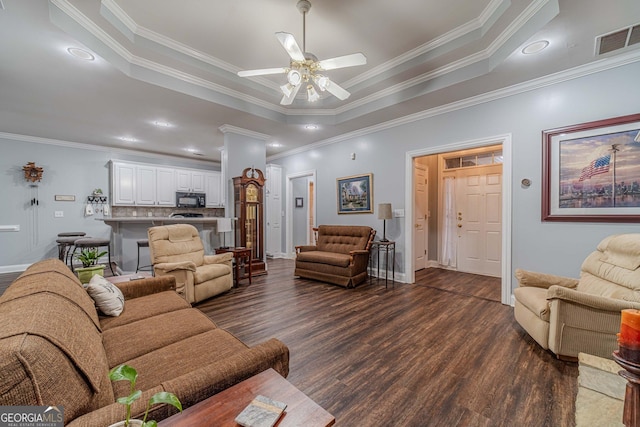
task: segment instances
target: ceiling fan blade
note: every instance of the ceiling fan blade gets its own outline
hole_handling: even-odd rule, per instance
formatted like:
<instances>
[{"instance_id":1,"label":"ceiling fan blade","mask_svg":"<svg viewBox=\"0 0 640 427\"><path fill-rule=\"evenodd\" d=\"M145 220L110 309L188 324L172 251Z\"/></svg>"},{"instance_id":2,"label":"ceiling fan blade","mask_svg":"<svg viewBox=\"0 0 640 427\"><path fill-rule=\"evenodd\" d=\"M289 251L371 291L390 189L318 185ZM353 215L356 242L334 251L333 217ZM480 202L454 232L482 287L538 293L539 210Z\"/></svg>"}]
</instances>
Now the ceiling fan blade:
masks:
<instances>
[{"instance_id":1,"label":"ceiling fan blade","mask_svg":"<svg viewBox=\"0 0 640 427\"><path fill-rule=\"evenodd\" d=\"M343 100L347 99L350 95L350 93L346 90L334 82L330 80L324 89L334 95L337 99Z\"/></svg>"},{"instance_id":2,"label":"ceiling fan blade","mask_svg":"<svg viewBox=\"0 0 640 427\"><path fill-rule=\"evenodd\" d=\"M292 60L300 62L304 62L305 58L304 54L295 40L295 38L291 34L284 32L277 32L275 35L284 48L290 56Z\"/></svg>"},{"instance_id":3,"label":"ceiling fan blade","mask_svg":"<svg viewBox=\"0 0 640 427\"><path fill-rule=\"evenodd\" d=\"M236 74L241 77L247 77L265 75L277 74L286 73L289 69L281 67L279 68L272 68L264 69L248 70L240 71Z\"/></svg>"},{"instance_id":4,"label":"ceiling fan blade","mask_svg":"<svg viewBox=\"0 0 640 427\"><path fill-rule=\"evenodd\" d=\"M318 66L323 70L330 70L340 68L362 65L366 64L367 60L364 54L360 53L356 53L352 54L328 59L324 60L318 61Z\"/></svg>"},{"instance_id":5,"label":"ceiling fan blade","mask_svg":"<svg viewBox=\"0 0 640 427\"><path fill-rule=\"evenodd\" d=\"M280 103L282 105L291 105L301 87L304 85L302 84L298 84L300 85L295 86L293 90L289 96L284 95Z\"/></svg>"}]
</instances>

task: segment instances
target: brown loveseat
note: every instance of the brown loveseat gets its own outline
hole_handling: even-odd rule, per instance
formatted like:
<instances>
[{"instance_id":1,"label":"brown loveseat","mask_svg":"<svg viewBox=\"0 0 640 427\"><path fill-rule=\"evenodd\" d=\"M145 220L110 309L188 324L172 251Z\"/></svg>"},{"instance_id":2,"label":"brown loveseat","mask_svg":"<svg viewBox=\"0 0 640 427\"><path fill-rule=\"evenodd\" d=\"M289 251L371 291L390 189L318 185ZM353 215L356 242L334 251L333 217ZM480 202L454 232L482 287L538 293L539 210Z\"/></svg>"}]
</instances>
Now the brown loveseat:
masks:
<instances>
[{"instance_id":1,"label":"brown loveseat","mask_svg":"<svg viewBox=\"0 0 640 427\"><path fill-rule=\"evenodd\" d=\"M150 395L162 390L173 392L178 396L185 408L271 367L284 376L288 375L289 353L287 347L275 338L250 348L226 331L218 328L210 319L189 304L175 292L174 277L153 278L128 282L118 285L125 297L124 311L117 317L99 317L93 301L77 279L61 261L56 259L38 262L27 269L0 297L0 405L50 405L64 407L64 425L72 426L103 427L124 419L124 405L115 402L116 398L130 394L126 382L111 383L107 376L110 368L125 363L137 369L139 374L137 386L144 393L132 408L133 418L139 418ZM159 421L173 414L175 409L166 405L155 405L148 418Z\"/></svg>"},{"instance_id":2,"label":"brown loveseat","mask_svg":"<svg viewBox=\"0 0 640 427\"><path fill-rule=\"evenodd\" d=\"M347 287L354 287L366 280L370 246L377 231L367 226L319 225L317 232L317 240L316 245L310 245L296 246L296 259L294 276L319 280Z\"/></svg>"}]
</instances>

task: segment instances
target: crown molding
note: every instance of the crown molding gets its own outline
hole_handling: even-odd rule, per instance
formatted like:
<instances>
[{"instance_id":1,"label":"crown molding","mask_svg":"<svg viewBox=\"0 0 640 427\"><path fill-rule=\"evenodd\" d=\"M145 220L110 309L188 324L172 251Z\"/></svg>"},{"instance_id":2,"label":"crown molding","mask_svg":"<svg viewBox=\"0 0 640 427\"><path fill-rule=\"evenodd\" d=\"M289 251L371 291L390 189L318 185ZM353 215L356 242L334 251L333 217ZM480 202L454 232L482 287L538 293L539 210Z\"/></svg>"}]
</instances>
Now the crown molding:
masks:
<instances>
[{"instance_id":1,"label":"crown molding","mask_svg":"<svg viewBox=\"0 0 640 427\"><path fill-rule=\"evenodd\" d=\"M260 140L268 141L271 137L270 135L264 134L246 129L227 124L224 124L218 128L223 134L230 133L241 135L249 137Z\"/></svg>"},{"instance_id":2,"label":"crown molding","mask_svg":"<svg viewBox=\"0 0 640 427\"><path fill-rule=\"evenodd\" d=\"M341 83L341 86L348 88L372 79L377 76L393 69L420 56L452 43L477 30L483 30L473 39L476 40L488 29L483 28L492 16L500 11L502 5L510 5L510 0L493 0L482 12L480 16L436 38L422 45L408 51L384 63L345 82Z\"/></svg>"},{"instance_id":3,"label":"crown molding","mask_svg":"<svg viewBox=\"0 0 640 427\"><path fill-rule=\"evenodd\" d=\"M57 7L120 57L129 63L145 69L209 91L209 94L196 94L192 91L181 91L219 104L245 111L240 105L251 104L265 110L260 116L277 120L272 113L281 115L284 123L288 116L336 116L395 95L412 87L454 72L460 73L462 80L465 68L483 61L487 61L485 68L489 70L491 61L502 46L540 10L547 4L552 2L557 4L557 0L536 0L523 11L486 49L399 84L394 85L372 94L336 108L318 109L289 109L274 103L243 93L164 65L134 55L66 0L49 0ZM147 29L139 26L112 0L102 0L102 5L132 33L179 53L208 63L228 72L236 72L237 68ZM469 22L438 39L432 41L389 62L384 66L394 67L426 52L443 46L473 31L480 29L505 7L510 5L510 0L493 0L476 20ZM379 67L360 76L370 78L383 72ZM133 73L126 66L119 69L129 76L145 81ZM420 92L406 95L403 99L419 96ZM370 111L366 111L355 115L365 114Z\"/></svg>"},{"instance_id":4,"label":"crown molding","mask_svg":"<svg viewBox=\"0 0 640 427\"><path fill-rule=\"evenodd\" d=\"M564 71L553 74L472 97L427 110L405 116L385 122L340 135L298 148L290 150L268 157L267 162L313 150L322 147L378 132L444 114L464 109L508 97L535 90L572 80L584 77L627 65L640 61L640 49L628 53L605 59Z\"/></svg>"},{"instance_id":5,"label":"crown molding","mask_svg":"<svg viewBox=\"0 0 640 427\"><path fill-rule=\"evenodd\" d=\"M132 149L105 146L60 140L27 135L0 132L0 139L5 139L15 141L57 146L61 147L94 151L111 153L134 156L151 158L155 159L174 160L178 159L192 163L209 166L214 165L220 165L220 162L211 160L196 159L189 157L183 156L162 154L143 151Z\"/></svg>"}]
</instances>

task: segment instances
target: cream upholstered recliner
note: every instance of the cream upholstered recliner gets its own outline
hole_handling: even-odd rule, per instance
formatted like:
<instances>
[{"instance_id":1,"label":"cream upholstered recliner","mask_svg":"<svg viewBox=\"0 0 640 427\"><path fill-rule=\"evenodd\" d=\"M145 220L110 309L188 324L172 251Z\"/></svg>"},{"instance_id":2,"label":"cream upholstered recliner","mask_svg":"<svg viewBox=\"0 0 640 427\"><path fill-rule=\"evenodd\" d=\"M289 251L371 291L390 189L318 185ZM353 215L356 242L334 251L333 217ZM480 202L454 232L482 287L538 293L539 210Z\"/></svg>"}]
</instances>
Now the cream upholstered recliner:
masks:
<instances>
[{"instance_id":1,"label":"cream upholstered recliner","mask_svg":"<svg viewBox=\"0 0 640 427\"><path fill-rule=\"evenodd\" d=\"M582 264L579 280L519 270L515 273L521 286L514 290L515 304L514 314L517 321L543 348L551 350L558 358L574 360L580 352L611 359L613 351L617 349L617 334L620 328L621 309L630 308L640 309L640 234L621 234L607 237L600 242L596 250L589 255Z\"/></svg>"},{"instance_id":2,"label":"cream upholstered recliner","mask_svg":"<svg viewBox=\"0 0 640 427\"><path fill-rule=\"evenodd\" d=\"M204 255L204 248L196 228L188 224L173 224L173 225L150 227L148 232L150 255L154 270L156 276L172 275L176 280L176 290L190 303L198 302L231 289L233 284L232 253L228 253L217 255Z\"/></svg>"}]
</instances>

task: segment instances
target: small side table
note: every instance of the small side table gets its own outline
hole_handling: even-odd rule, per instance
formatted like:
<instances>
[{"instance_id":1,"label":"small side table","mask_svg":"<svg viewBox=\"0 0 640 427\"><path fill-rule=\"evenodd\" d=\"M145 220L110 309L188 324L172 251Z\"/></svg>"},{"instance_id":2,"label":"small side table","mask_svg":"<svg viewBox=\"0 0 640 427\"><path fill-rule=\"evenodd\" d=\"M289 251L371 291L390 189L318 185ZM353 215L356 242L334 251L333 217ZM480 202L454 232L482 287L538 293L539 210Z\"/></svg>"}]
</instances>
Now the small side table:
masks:
<instances>
[{"instance_id":1,"label":"small side table","mask_svg":"<svg viewBox=\"0 0 640 427\"><path fill-rule=\"evenodd\" d=\"M385 256L385 290L388 285L388 276L389 256L391 252L392 258L392 279L391 277L394 288L395 286L395 241L372 241L372 248L375 248L377 255L377 277L380 278L380 252L384 250Z\"/></svg>"},{"instance_id":2,"label":"small side table","mask_svg":"<svg viewBox=\"0 0 640 427\"><path fill-rule=\"evenodd\" d=\"M219 248L215 250L216 255L229 252L233 252L234 264L235 268L234 269L235 283L234 287L238 288L240 280L248 278L251 285L252 281L251 261L252 253L251 249L240 247L234 248ZM240 273L242 268L242 274Z\"/></svg>"}]
</instances>

